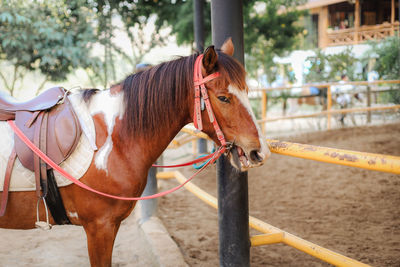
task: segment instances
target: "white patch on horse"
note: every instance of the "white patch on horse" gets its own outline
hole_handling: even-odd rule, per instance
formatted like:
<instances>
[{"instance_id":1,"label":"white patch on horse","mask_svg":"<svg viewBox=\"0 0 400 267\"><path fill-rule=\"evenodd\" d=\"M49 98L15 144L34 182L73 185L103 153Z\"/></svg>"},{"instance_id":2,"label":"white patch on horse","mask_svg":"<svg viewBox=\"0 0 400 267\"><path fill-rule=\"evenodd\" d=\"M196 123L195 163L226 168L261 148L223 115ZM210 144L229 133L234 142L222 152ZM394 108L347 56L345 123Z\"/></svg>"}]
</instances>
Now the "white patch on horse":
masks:
<instances>
[{"instance_id":1,"label":"white patch on horse","mask_svg":"<svg viewBox=\"0 0 400 267\"><path fill-rule=\"evenodd\" d=\"M112 135L115 124L116 118L122 119L125 109L123 101L123 93L121 92L117 94L110 94L110 90L105 90L94 95L90 103L89 109L92 116L99 114L103 114L105 122L107 127L107 131L108 135L106 141L103 145L97 152L95 158L95 163L96 167L100 170L105 170L108 174L107 164L109 155L112 150L113 146Z\"/></svg>"},{"instance_id":2,"label":"white patch on horse","mask_svg":"<svg viewBox=\"0 0 400 267\"><path fill-rule=\"evenodd\" d=\"M265 158L269 157L271 153L267 145L266 146L266 141L257 122L249 101L247 93L245 90L240 90L234 86L230 85L228 87L228 91L238 99L246 109L251 117L256 128L258 132L259 140L261 147L260 151L263 155Z\"/></svg>"},{"instance_id":3,"label":"white patch on horse","mask_svg":"<svg viewBox=\"0 0 400 267\"><path fill-rule=\"evenodd\" d=\"M70 218L74 218L79 219L77 212L68 212L68 217Z\"/></svg>"}]
</instances>

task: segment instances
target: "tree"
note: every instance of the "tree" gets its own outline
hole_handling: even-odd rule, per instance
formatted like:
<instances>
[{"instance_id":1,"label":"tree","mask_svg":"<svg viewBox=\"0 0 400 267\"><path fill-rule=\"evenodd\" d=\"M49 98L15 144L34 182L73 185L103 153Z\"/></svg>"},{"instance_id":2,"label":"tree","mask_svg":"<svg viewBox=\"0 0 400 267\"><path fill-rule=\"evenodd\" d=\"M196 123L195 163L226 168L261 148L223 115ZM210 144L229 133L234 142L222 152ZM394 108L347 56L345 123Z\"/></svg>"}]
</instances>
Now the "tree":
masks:
<instances>
[{"instance_id":1,"label":"tree","mask_svg":"<svg viewBox=\"0 0 400 267\"><path fill-rule=\"evenodd\" d=\"M94 85L99 81L105 88L122 77L117 71L118 66L122 63L129 68L129 72L134 71L137 64L142 62L144 56L157 46L161 46L165 44L168 33L160 33L163 31L157 31L151 27L155 19L152 10L157 7L157 1L148 1L138 0L134 2L122 1L107 1L99 0L95 1L87 1L86 4L92 8L96 14L97 25L97 37L104 50L101 63L93 68L87 70L88 75ZM118 32L126 34L129 41L130 48L127 50L122 47L113 38Z\"/></svg>"},{"instance_id":2,"label":"tree","mask_svg":"<svg viewBox=\"0 0 400 267\"><path fill-rule=\"evenodd\" d=\"M342 75L347 75L351 81L354 81L362 79L362 73L357 73L357 64L361 64L357 59L353 53L351 48L348 48L337 54L327 55L319 49L315 51L315 56L310 57L306 58L309 63L308 73L305 76L305 80L307 83L326 82L334 82L340 80Z\"/></svg>"},{"instance_id":3,"label":"tree","mask_svg":"<svg viewBox=\"0 0 400 267\"><path fill-rule=\"evenodd\" d=\"M245 53L246 53L246 67L254 77L260 67L272 82L274 75L274 65L273 58L276 56L282 56L288 51L294 48L298 42L298 38L303 32L304 28L296 23L302 15L306 15L305 11L297 11L294 6L304 2L304 0L265 0L261 1L253 0L244 0L243 5ZM157 16L156 26L160 29L166 26L171 26L173 34L176 34L178 44L188 44L193 45L194 40L193 27L193 0L183 1L176 1L143 1L147 3L151 2L150 6L152 6L151 12L154 12ZM210 5L207 1L205 5L204 19L206 43L211 43L211 28ZM283 5L287 8L282 10Z\"/></svg>"},{"instance_id":4,"label":"tree","mask_svg":"<svg viewBox=\"0 0 400 267\"><path fill-rule=\"evenodd\" d=\"M18 82L22 83L23 78L27 72L38 70L44 76L44 80L36 89L41 90L45 83L50 80L57 81L64 80L70 72L80 67L87 67L96 63L96 59L90 56L91 46L96 40L91 23L91 11L82 5L82 0L64 1L20 1L4 0L0 14L0 60L9 62L14 70L10 77L1 68L0 77L7 90L13 95Z\"/></svg>"},{"instance_id":5,"label":"tree","mask_svg":"<svg viewBox=\"0 0 400 267\"><path fill-rule=\"evenodd\" d=\"M286 53L294 49L298 43L300 37L304 31L304 27L298 24L300 17L306 15L305 11L299 11L294 8L303 1L296 0L285 0L255 1L247 1L244 9L245 39L246 65L251 76L257 79L257 73L260 69L266 77L267 83L271 83L275 80L277 70L276 63L272 60L276 57L286 56ZM283 11L282 6L286 7Z\"/></svg>"},{"instance_id":6,"label":"tree","mask_svg":"<svg viewBox=\"0 0 400 267\"><path fill-rule=\"evenodd\" d=\"M274 65L273 58L276 56L282 56L296 46L299 37L303 32L304 28L296 23L301 16L305 14L305 11L299 11L294 8L305 0L243 0L244 28L244 34L246 58L246 64L250 73L254 75L261 68L264 73L267 73L270 83L274 78ZM157 16L155 22L156 28L155 32L160 32L162 28L171 27L171 33L176 36L178 45L187 44L193 46L194 41L193 20L194 13L193 6L193 0L166 0L162 1L148 0L138 0L131 2L118 0L110 1L99 0L95 2L100 15L102 10L117 10L123 19L131 19L131 24L140 23L143 17L149 18L152 13ZM205 42L211 44L211 19L210 2L205 0L204 13Z\"/></svg>"},{"instance_id":7,"label":"tree","mask_svg":"<svg viewBox=\"0 0 400 267\"><path fill-rule=\"evenodd\" d=\"M381 79L388 80L394 80L399 79L400 75L400 38L396 36L392 37L389 37L379 42L370 42L371 48L366 53L368 57L372 57L376 58L376 62L373 68L377 71Z\"/></svg>"},{"instance_id":8,"label":"tree","mask_svg":"<svg viewBox=\"0 0 400 267\"><path fill-rule=\"evenodd\" d=\"M367 58L376 58L376 61L372 69L377 72L380 78L384 80L398 80L400 76L400 37L395 36L393 37L388 37L384 40L380 42L370 42L371 48L366 52ZM391 102L398 104L400 103L400 90L393 90L389 92L389 98Z\"/></svg>"}]
</instances>

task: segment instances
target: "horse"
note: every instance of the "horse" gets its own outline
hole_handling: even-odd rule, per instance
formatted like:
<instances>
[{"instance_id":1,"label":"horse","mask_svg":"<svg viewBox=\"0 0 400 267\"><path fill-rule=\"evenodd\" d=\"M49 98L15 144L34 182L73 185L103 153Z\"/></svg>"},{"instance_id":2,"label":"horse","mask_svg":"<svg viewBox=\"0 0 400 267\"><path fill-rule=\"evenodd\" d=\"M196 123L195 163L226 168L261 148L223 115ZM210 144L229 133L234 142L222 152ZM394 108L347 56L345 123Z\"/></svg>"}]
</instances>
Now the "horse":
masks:
<instances>
[{"instance_id":1,"label":"horse","mask_svg":"<svg viewBox=\"0 0 400 267\"><path fill-rule=\"evenodd\" d=\"M229 38L218 51L212 45L201 55L197 53L165 62L127 77L120 83L106 90L86 90L78 92L88 108L94 123L97 149L87 170L80 179L81 182L99 191L119 196L140 196L146 184L148 170L182 128L196 119L194 80L195 63L198 57L202 56L199 67L203 77L214 75L212 79L202 81L208 94L210 106L216 115L213 123L205 111L199 111L196 121L202 120L202 129L217 145L221 145L221 133L226 139L226 143L230 143L230 149L225 152L231 163L239 171L262 165L270 154L269 150L257 124L247 96L248 88L246 83L244 67L232 57L234 49L233 42ZM108 198L86 190L74 184L58 188L71 224L83 226L86 233L89 259L92 266L111 266L114 241L121 223L134 209L136 202ZM37 197L34 191L10 192L7 209L4 216L0 218L0 227L11 229L30 229L35 227ZM45 216L45 208L40 206L40 217ZM216 122L221 127L219 133L213 129ZM50 223L55 224L54 219L50 217Z\"/></svg>"}]
</instances>

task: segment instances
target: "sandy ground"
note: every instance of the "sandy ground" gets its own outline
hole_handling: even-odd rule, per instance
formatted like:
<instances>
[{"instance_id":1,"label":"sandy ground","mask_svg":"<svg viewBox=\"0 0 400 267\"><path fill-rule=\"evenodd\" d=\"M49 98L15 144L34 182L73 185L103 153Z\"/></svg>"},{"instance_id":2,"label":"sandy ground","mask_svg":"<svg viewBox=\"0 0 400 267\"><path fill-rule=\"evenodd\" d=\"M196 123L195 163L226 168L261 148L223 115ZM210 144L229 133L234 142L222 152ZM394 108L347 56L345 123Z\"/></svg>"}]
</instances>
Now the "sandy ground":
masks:
<instances>
[{"instance_id":1,"label":"sandy ground","mask_svg":"<svg viewBox=\"0 0 400 267\"><path fill-rule=\"evenodd\" d=\"M48 231L44 231L39 229L27 230L16 230L0 229L0 266L3 267L27 266L31 267L48 266L56 267L67 266L90 266L87 249L86 236L82 226L54 226L52 230ZM157 266L148 243L142 242L146 239L143 232L135 221L133 213L122 224L118 233L113 252L113 266ZM136 243L142 241L141 244Z\"/></svg>"},{"instance_id":2,"label":"sandy ground","mask_svg":"<svg viewBox=\"0 0 400 267\"><path fill-rule=\"evenodd\" d=\"M301 159L273 154L265 166L249 171L249 198L250 214L288 232L327 248L363 262L375 266L400 266L400 175L377 172ZM218 219L215 210L184 190L179 191L160 199L159 215L181 250L187 263L191 266L218 266ZM400 123L381 126L346 128L285 138L284 140L317 145L400 156ZM284 244L277 244L251 248L251 266L330 266L325 263ZM195 178L193 182L216 197L216 178L214 165ZM176 185L175 180L160 181L162 190ZM187 177L194 172L192 168L182 170ZM250 234L258 234L252 230Z\"/></svg>"}]
</instances>

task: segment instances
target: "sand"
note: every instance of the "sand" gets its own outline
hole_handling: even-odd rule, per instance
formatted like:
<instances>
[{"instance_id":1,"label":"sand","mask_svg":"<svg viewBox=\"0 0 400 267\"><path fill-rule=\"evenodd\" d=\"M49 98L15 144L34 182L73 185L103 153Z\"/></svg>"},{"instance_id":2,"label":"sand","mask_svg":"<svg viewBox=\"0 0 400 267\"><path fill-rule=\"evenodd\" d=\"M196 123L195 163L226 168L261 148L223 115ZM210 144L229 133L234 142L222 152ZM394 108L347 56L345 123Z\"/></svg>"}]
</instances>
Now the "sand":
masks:
<instances>
[{"instance_id":1,"label":"sand","mask_svg":"<svg viewBox=\"0 0 400 267\"><path fill-rule=\"evenodd\" d=\"M368 264L375 266L400 266L400 175L377 172L301 159L273 154L264 166L249 171L249 200L250 214L288 232L327 248ZM159 215L181 250L185 260L191 266L218 266L218 220L216 211L184 189L160 199ZM330 147L400 156L400 123L380 126L348 128L307 134L286 138L284 140ZM251 248L251 266L328 266L330 265L284 244L277 244ZM216 175L214 165L195 178L193 182L216 197ZM176 184L175 180L160 181L162 189L170 188ZM195 171L191 167L182 171L187 177ZM250 234L259 234L252 230Z\"/></svg>"}]
</instances>

